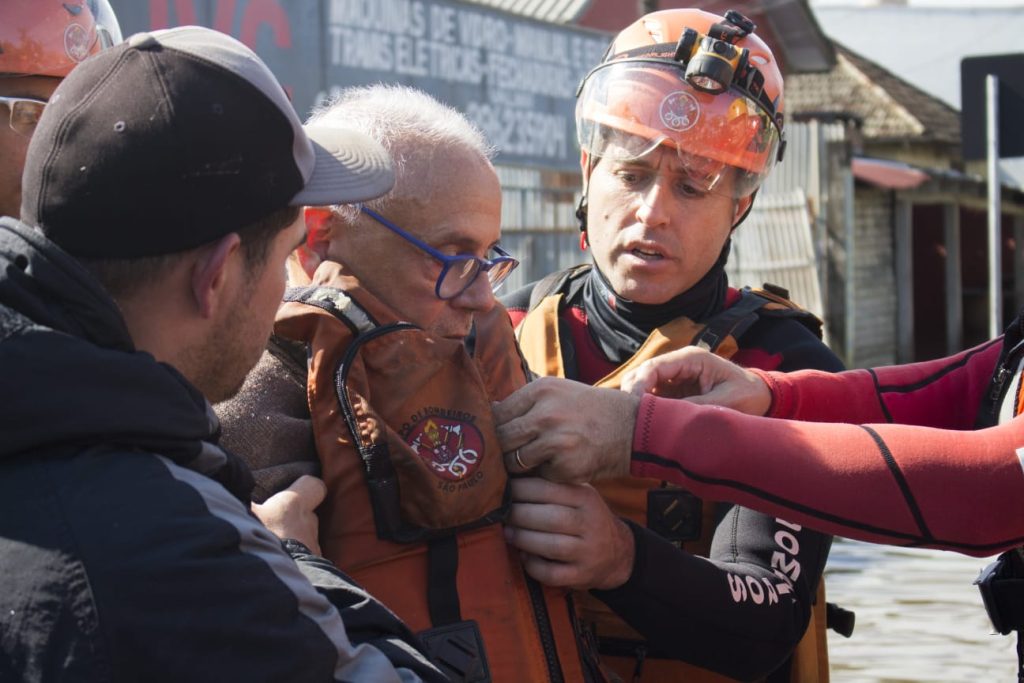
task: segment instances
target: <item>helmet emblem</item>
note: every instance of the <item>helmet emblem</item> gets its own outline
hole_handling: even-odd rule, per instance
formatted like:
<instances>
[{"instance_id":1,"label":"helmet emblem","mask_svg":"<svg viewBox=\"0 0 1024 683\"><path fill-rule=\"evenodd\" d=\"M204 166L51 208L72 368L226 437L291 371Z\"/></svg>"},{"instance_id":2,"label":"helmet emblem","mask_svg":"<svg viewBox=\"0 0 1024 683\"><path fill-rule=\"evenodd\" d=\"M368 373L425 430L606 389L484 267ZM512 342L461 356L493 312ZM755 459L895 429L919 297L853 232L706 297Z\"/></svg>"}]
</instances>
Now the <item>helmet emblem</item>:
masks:
<instances>
[{"instance_id":1,"label":"helmet emblem","mask_svg":"<svg viewBox=\"0 0 1024 683\"><path fill-rule=\"evenodd\" d=\"M81 62L89 56L90 52L91 42L89 32L82 26L76 23L71 23L67 27L64 33L64 48L66 53L69 58L76 62Z\"/></svg>"},{"instance_id":2,"label":"helmet emblem","mask_svg":"<svg viewBox=\"0 0 1024 683\"><path fill-rule=\"evenodd\" d=\"M676 91L667 95L660 104L659 112L662 123L669 129L677 131L685 131L693 127L698 122L701 112L699 103L695 97L689 93L682 91Z\"/></svg>"}]
</instances>

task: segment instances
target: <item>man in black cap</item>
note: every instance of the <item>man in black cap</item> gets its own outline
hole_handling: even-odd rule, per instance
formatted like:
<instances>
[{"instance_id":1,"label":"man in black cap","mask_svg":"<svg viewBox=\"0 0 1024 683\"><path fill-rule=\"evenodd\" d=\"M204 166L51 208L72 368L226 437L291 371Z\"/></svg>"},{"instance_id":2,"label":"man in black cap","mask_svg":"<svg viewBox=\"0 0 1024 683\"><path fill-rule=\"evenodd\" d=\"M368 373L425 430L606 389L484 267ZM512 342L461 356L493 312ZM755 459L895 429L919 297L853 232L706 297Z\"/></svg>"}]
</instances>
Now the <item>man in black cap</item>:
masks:
<instances>
[{"instance_id":1,"label":"man in black cap","mask_svg":"<svg viewBox=\"0 0 1024 683\"><path fill-rule=\"evenodd\" d=\"M82 63L54 92L31 140L23 180L22 221L0 220L0 488L0 680L288 681L441 679L416 649L407 629L385 609L297 540L282 542L248 512L252 478L245 467L217 445L219 427L207 401L230 397L264 348L284 285L284 258L305 237L298 206L363 201L389 190L394 178L384 150L363 136L328 126L303 130L282 89L256 55L232 38L206 29L187 27L139 35ZM284 535L309 523L317 485L299 486L290 496L308 497L304 508L269 504L261 513Z\"/></svg>"}]
</instances>

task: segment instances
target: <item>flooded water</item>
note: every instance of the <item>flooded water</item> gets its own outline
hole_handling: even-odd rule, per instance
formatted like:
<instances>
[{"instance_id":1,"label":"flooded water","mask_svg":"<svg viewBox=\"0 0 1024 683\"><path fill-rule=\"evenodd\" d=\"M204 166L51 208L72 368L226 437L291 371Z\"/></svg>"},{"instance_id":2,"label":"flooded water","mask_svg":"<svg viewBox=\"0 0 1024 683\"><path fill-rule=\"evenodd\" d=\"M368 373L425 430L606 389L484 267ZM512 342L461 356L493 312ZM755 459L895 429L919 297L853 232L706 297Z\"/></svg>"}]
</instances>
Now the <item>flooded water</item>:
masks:
<instances>
[{"instance_id":1,"label":"flooded water","mask_svg":"<svg viewBox=\"0 0 1024 683\"><path fill-rule=\"evenodd\" d=\"M856 629L851 639L828 632L833 683L976 682L1016 681L1015 637L993 635L976 586L971 583L989 560L936 551L899 549L836 539L826 568L828 599L856 612Z\"/></svg>"}]
</instances>

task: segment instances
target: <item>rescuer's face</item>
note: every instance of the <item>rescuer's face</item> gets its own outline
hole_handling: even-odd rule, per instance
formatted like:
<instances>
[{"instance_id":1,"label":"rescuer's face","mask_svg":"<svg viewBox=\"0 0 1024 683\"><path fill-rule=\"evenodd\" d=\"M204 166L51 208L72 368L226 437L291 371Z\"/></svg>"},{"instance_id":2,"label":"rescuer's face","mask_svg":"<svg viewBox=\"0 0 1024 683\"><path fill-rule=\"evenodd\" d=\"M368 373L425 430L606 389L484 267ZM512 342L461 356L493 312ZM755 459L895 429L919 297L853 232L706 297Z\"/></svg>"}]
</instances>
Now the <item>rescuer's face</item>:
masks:
<instances>
[{"instance_id":1,"label":"rescuer's face","mask_svg":"<svg viewBox=\"0 0 1024 683\"><path fill-rule=\"evenodd\" d=\"M7 105L0 104L0 215L16 217L20 216L21 192L21 178L30 136L16 131L10 125L11 112ZM37 76L0 76L0 96L36 99L48 101L61 79L53 77Z\"/></svg>"},{"instance_id":2,"label":"rescuer's face","mask_svg":"<svg viewBox=\"0 0 1024 683\"><path fill-rule=\"evenodd\" d=\"M237 393L249 372L260 358L272 330L274 318L285 291L285 262L288 256L298 245L303 243L306 230L305 223L300 211L297 219L288 227L280 231L268 245L266 258L261 263L248 263L239 250L229 267L233 273L232 284L234 290L229 303L219 308L222 312L212 328L206 343L192 354L190 367L194 368L190 378L203 392L211 402L226 400Z\"/></svg>"},{"instance_id":3,"label":"rescuer's face","mask_svg":"<svg viewBox=\"0 0 1024 683\"><path fill-rule=\"evenodd\" d=\"M598 159L586 180L588 204L588 239L595 262L619 296L642 304L661 304L688 290L708 272L717 260L734 224L750 204L751 198L731 199L728 187L720 187L715 193L703 192L693 186L674 149L660 147L639 159L622 161L605 158ZM587 174L588 158L584 155L583 168ZM724 178L722 183L732 183L732 178Z\"/></svg>"},{"instance_id":4,"label":"rescuer's face","mask_svg":"<svg viewBox=\"0 0 1024 683\"><path fill-rule=\"evenodd\" d=\"M491 164L478 155L459 150L427 150L417 158L407 160L406 169L395 190L396 194L380 212L382 216L446 255L471 254L487 259L500 236L501 202L500 184ZM469 288L451 300L440 300L435 295L435 284L443 265L419 248L364 214L355 224L336 229L327 252L328 259L345 263L366 289L389 306L402 318L440 336L462 339L470 332L474 315L491 309L496 302L487 277L481 273Z\"/></svg>"}]
</instances>

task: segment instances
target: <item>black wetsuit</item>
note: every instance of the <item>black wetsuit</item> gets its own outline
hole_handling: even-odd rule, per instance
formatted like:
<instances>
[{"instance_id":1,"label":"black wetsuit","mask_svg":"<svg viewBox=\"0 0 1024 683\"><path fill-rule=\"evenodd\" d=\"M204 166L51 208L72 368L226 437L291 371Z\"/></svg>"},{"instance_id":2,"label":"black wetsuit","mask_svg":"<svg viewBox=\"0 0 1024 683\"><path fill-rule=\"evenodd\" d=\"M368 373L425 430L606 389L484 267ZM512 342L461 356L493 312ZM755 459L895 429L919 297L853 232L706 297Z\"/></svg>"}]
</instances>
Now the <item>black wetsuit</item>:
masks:
<instances>
[{"instance_id":1,"label":"black wetsuit","mask_svg":"<svg viewBox=\"0 0 1024 683\"><path fill-rule=\"evenodd\" d=\"M720 505L709 558L693 555L647 529L631 523L637 550L633 572L627 583L617 589L591 592L647 639L646 653L680 660L743 680L760 677L784 664L807 628L816 591L832 538L739 506ZM560 315L560 339L567 376L592 385L628 359L655 328L683 315L701 323L738 303L741 293L727 286L723 257L707 276L687 292L660 306L640 305L617 298L596 269L583 270L561 289L568 294ZM802 369L842 370L842 363L807 326L790 316L764 314L739 337L739 350L732 359L741 365L783 371ZM535 283L508 295L502 299L516 325L526 316ZM760 593L760 586L772 583L778 589L773 597Z\"/></svg>"}]
</instances>

